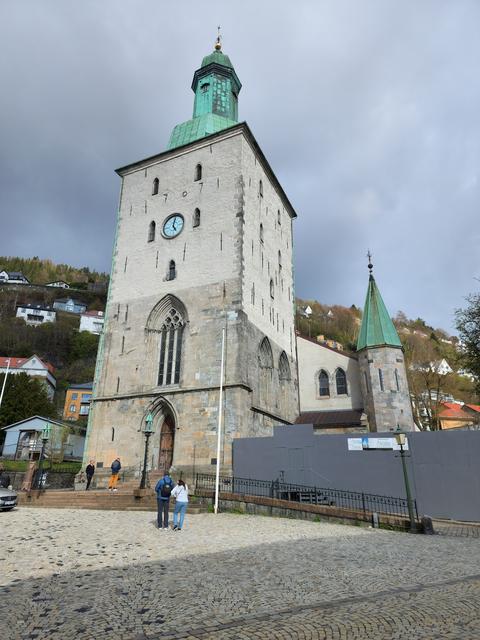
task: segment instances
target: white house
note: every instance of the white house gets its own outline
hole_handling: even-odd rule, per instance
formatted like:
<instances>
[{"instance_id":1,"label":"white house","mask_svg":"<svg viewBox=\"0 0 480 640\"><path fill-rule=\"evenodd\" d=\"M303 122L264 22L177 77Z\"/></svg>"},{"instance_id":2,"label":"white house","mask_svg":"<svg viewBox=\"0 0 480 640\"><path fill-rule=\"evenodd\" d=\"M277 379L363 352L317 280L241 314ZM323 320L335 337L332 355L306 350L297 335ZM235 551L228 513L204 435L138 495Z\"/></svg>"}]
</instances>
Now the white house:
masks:
<instances>
[{"instance_id":1,"label":"white house","mask_svg":"<svg viewBox=\"0 0 480 640\"><path fill-rule=\"evenodd\" d=\"M12 284L30 284L29 280L20 272L8 272L3 269L0 273L0 282Z\"/></svg>"},{"instance_id":2,"label":"white house","mask_svg":"<svg viewBox=\"0 0 480 640\"><path fill-rule=\"evenodd\" d=\"M57 288L69 289L70 287L70 285L64 281L56 281L54 282L46 283L46 285L45 286Z\"/></svg>"},{"instance_id":3,"label":"white house","mask_svg":"<svg viewBox=\"0 0 480 640\"><path fill-rule=\"evenodd\" d=\"M16 315L17 318L21 318L28 324L36 326L50 322L55 322L56 318L56 313L52 308L48 306L29 304L22 305L18 305Z\"/></svg>"},{"instance_id":4,"label":"white house","mask_svg":"<svg viewBox=\"0 0 480 640\"><path fill-rule=\"evenodd\" d=\"M47 458L54 456L63 460L80 460L83 454L85 439L85 429L80 429L51 419L36 415L18 422L5 426L1 430L6 434L1 456L4 458L26 460L34 460L39 458L42 446L42 433L48 423L50 426L50 436L45 448L45 454Z\"/></svg>"},{"instance_id":5,"label":"white house","mask_svg":"<svg viewBox=\"0 0 480 640\"><path fill-rule=\"evenodd\" d=\"M93 311L87 311L81 315L79 332L86 331L98 335L102 332L104 323L104 312L92 310Z\"/></svg>"},{"instance_id":6,"label":"white house","mask_svg":"<svg viewBox=\"0 0 480 640\"><path fill-rule=\"evenodd\" d=\"M29 376L39 378L45 385L49 398L52 399L54 395L56 387L56 379L54 375L55 370L52 364L43 361L35 354L29 358L0 357L0 374L8 372L9 375L14 374L25 373Z\"/></svg>"}]
</instances>

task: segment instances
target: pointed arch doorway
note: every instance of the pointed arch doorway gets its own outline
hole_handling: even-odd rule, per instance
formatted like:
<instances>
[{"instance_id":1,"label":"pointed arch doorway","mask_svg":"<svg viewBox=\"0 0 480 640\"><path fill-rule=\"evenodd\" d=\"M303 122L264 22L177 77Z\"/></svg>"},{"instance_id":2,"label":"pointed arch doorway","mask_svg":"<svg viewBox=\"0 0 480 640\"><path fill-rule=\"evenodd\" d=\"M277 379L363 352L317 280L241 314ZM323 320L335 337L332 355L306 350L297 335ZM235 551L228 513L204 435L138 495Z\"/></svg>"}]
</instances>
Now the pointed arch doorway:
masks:
<instances>
[{"instance_id":1,"label":"pointed arch doorway","mask_svg":"<svg viewBox=\"0 0 480 640\"><path fill-rule=\"evenodd\" d=\"M165 411L161 425L160 430L159 455L158 458L158 469L164 473L168 473L173 463L173 458L175 434L175 420L173 415L170 411Z\"/></svg>"}]
</instances>

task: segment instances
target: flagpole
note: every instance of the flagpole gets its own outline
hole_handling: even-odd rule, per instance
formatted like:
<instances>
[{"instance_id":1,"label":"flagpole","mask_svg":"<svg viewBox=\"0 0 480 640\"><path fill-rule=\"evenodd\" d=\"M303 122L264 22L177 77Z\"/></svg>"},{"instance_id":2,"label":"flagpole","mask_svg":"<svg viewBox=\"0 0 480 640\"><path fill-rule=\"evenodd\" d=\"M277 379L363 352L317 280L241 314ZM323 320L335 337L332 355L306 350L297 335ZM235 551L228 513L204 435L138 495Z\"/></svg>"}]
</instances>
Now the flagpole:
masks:
<instances>
[{"instance_id":1,"label":"flagpole","mask_svg":"<svg viewBox=\"0 0 480 640\"><path fill-rule=\"evenodd\" d=\"M215 484L215 497L214 512L216 515L218 511L219 491L220 461L221 439L222 415L223 403L222 405L223 391L224 365L225 333L225 327L222 330L222 343L221 362L220 381L219 404L218 416L217 439L216 475Z\"/></svg>"},{"instance_id":2,"label":"flagpole","mask_svg":"<svg viewBox=\"0 0 480 640\"><path fill-rule=\"evenodd\" d=\"M7 378L9 371L11 359L8 359L7 364L7 368L4 379L0 396L0 406L1 408L4 393L6 384Z\"/></svg>"}]
</instances>

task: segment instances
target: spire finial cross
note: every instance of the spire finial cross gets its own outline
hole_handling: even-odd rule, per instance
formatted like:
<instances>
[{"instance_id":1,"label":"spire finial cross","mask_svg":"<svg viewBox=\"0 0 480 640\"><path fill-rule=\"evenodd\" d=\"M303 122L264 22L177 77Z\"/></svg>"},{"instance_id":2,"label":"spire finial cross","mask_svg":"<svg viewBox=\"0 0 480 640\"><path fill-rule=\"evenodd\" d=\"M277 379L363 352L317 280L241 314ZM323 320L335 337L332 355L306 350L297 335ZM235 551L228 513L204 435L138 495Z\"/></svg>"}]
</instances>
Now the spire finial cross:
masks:
<instances>
[{"instance_id":1,"label":"spire finial cross","mask_svg":"<svg viewBox=\"0 0 480 640\"><path fill-rule=\"evenodd\" d=\"M370 249L369 248L367 253L368 263L368 267L370 275L372 275L373 266L372 261L372 255L370 251Z\"/></svg>"}]
</instances>

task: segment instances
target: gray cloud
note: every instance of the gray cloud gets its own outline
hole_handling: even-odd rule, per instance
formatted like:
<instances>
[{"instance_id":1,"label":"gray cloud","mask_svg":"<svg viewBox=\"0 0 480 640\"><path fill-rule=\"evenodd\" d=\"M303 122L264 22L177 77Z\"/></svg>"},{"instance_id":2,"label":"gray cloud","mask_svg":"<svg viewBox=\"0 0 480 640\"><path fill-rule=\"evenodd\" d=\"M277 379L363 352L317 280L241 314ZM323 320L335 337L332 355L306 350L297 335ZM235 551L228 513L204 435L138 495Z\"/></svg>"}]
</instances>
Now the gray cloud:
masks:
<instances>
[{"instance_id":1,"label":"gray cloud","mask_svg":"<svg viewBox=\"0 0 480 640\"><path fill-rule=\"evenodd\" d=\"M0 254L44 257L109 270L119 183L114 168L164 150L173 125L190 117L193 104L190 81L203 56L210 51L218 23L223 24L224 50L230 55L243 85L240 101L240 118L247 120L299 214L295 227L297 294L329 303L362 304L366 287L366 249L373 249L376 276L391 314L399 309L451 330L453 309L462 305L464 295L478 287L473 276L480 276L479 251L480 83L478 74L480 6L476 0L400 2L390 0L274 2L194 2L170 3L151 0L114 1L6 0L0 5L0 84Z\"/></svg>"}]
</instances>

